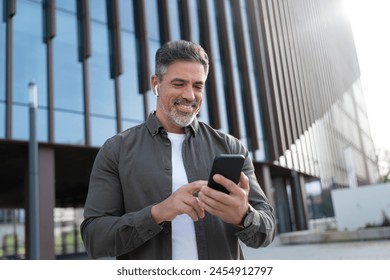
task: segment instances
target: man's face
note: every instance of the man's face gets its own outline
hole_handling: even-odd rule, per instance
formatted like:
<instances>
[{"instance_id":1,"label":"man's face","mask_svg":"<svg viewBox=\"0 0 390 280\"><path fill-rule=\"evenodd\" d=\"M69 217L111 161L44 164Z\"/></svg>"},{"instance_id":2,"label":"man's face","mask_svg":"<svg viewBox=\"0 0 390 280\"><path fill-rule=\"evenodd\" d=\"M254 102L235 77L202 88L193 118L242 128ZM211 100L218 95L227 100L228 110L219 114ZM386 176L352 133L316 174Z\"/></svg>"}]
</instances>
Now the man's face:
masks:
<instances>
[{"instance_id":1,"label":"man's face","mask_svg":"<svg viewBox=\"0 0 390 280\"><path fill-rule=\"evenodd\" d=\"M166 72L163 76L162 80L159 81L155 75L152 79L153 87L157 87L158 93L156 115L165 128L168 132L181 133L183 132L183 128L187 126L193 121L200 109L202 101L206 78L207 78L202 64L195 62L179 61L172 64L168 67Z\"/></svg>"}]
</instances>

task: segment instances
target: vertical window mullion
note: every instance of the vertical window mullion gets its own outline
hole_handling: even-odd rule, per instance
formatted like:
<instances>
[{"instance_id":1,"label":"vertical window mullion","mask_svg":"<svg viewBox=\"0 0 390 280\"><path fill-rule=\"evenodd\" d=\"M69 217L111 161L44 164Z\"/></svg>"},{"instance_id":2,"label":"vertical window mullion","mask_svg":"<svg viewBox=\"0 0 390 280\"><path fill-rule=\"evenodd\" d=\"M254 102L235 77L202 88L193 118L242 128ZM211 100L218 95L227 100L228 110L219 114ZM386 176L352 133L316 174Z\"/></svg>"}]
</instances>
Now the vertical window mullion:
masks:
<instances>
[{"instance_id":1,"label":"vertical window mullion","mask_svg":"<svg viewBox=\"0 0 390 280\"><path fill-rule=\"evenodd\" d=\"M117 132L122 131L122 118L120 102L120 93L119 76L122 72L122 63L121 40L120 27L119 8L117 0L106 0L107 11L108 25L110 52L110 74L112 79L114 79L115 93L116 122L117 126Z\"/></svg>"},{"instance_id":2,"label":"vertical window mullion","mask_svg":"<svg viewBox=\"0 0 390 280\"><path fill-rule=\"evenodd\" d=\"M54 142L54 111L53 88L53 49L52 40L56 34L56 29L55 6L55 0L43 0L44 18L44 28L45 26L44 35L44 41L47 46L47 58L46 56L47 64L47 80L48 102L48 142Z\"/></svg>"},{"instance_id":3,"label":"vertical window mullion","mask_svg":"<svg viewBox=\"0 0 390 280\"><path fill-rule=\"evenodd\" d=\"M16 0L10 0L5 2L4 20L6 23L6 81L5 85L6 91L6 130L5 134L7 139L11 139L12 135L12 43L13 39L12 35L13 31L13 17L16 13Z\"/></svg>"}]
</instances>

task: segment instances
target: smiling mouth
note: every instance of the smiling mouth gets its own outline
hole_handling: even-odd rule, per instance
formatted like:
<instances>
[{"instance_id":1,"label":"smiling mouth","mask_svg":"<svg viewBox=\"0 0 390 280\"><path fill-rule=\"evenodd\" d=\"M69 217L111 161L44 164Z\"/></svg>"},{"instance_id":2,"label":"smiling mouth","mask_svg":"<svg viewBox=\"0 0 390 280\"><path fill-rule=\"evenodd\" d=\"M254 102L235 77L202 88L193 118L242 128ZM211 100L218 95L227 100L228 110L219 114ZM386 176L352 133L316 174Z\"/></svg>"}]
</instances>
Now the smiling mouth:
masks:
<instances>
[{"instance_id":1,"label":"smiling mouth","mask_svg":"<svg viewBox=\"0 0 390 280\"><path fill-rule=\"evenodd\" d=\"M176 104L176 105L180 111L185 112L189 112L187 113L194 112L192 111L196 108L194 107L196 106L192 105Z\"/></svg>"},{"instance_id":2,"label":"smiling mouth","mask_svg":"<svg viewBox=\"0 0 390 280\"><path fill-rule=\"evenodd\" d=\"M192 103L185 102L181 100L176 100L174 103L174 104L179 110L183 112L190 113L194 111L197 107L197 102L190 102Z\"/></svg>"}]
</instances>

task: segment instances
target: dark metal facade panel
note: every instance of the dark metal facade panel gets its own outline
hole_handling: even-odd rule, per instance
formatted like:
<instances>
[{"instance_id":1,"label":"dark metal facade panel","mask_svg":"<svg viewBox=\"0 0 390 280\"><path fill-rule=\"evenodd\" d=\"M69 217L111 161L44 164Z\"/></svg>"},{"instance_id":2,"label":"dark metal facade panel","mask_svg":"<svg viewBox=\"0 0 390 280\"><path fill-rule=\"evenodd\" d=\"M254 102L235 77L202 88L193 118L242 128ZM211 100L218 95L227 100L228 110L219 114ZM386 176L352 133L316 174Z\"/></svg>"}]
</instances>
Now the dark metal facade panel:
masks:
<instances>
[{"instance_id":1,"label":"dark metal facade panel","mask_svg":"<svg viewBox=\"0 0 390 280\"><path fill-rule=\"evenodd\" d=\"M110 71L111 77L114 81L115 102L116 122L116 129L117 133L122 132L122 117L120 101L121 101L120 94L119 76L122 74L123 70L122 62L121 35L121 27L119 13L119 7L118 0L106 0L107 14L108 30L109 34L110 64Z\"/></svg>"},{"instance_id":2,"label":"dark metal facade panel","mask_svg":"<svg viewBox=\"0 0 390 280\"><path fill-rule=\"evenodd\" d=\"M180 22L181 37L185 40L190 41L192 37L191 26L190 18L193 17L197 17L198 15L198 11L191 11L190 13L190 9L189 0L180 0L182 1L178 1ZM205 28L208 29L208 25L205 25ZM199 5L201 5L200 2L202 1L199 1Z\"/></svg>"},{"instance_id":3,"label":"dark metal facade panel","mask_svg":"<svg viewBox=\"0 0 390 280\"><path fill-rule=\"evenodd\" d=\"M111 78L113 79L121 75L123 71L122 61L121 38L120 29L121 31L118 0L106 0L107 12L107 17L109 36L110 61L110 70Z\"/></svg>"},{"instance_id":4,"label":"dark metal facade panel","mask_svg":"<svg viewBox=\"0 0 390 280\"><path fill-rule=\"evenodd\" d=\"M276 129L279 147L279 156L283 155L287 148L285 121L283 117L283 109L281 105L280 91L279 82L279 74L275 60L276 56L277 49L275 45L275 41L273 39L276 31L274 26L273 21L272 13L269 12L269 2L264 0L262 2L261 10L264 24L265 25L264 30L264 41L266 42L267 56L267 62L269 74L269 80L271 87L271 94L273 110L274 114L273 116L277 125ZM276 158L272 160L277 160L280 158Z\"/></svg>"},{"instance_id":5,"label":"dark metal facade panel","mask_svg":"<svg viewBox=\"0 0 390 280\"><path fill-rule=\"evenodd\" d=\"M81 62L88 58L91 54L91 39L90 16L90 4L89 0L77 0L77 9L78 27L79 49L79 61Z\"/></svg>"},{"instance_id":6,"label":"dark metal facade panel","mask_svg":"<svg viewBox=\"0 0 390 280\"><path fill-rule=\"evenodd\" d=\"M163 44L171 40L170 24L169 20L170 16L168 2L170 0L159 0L158 2L157 0L159 11L159 18L160 38L161 44Z\"/></svg>"},{"instance_id":7,"label":"dark metal facade panel","mask_svg":"<svg viewBox=\"0 0 390 280\"><path fill-rule=\"evenodd\" d=\"M264 34L264 25L261 19L260 8L261 3L253 0L246 0L247 8L252 47L256 77L255 83L258 90L259 91L252 94L258 94L260 101L262 126L265 133L264 137L265 141L264 147L267 158L274 159L278 158L279 154L277 150L277 138L275 130L275 120L273 116L273 107L269 105L272 101L270 97L270 91L269 87L270 81L268 81L268 74L267 72L268 68L264 58L265 50L262 34Z\"/></svg>"},{"instance_id":8,"label":"dark metal facade panel","mask_svg":"<svg viewBox=\"0 0 390 280\"><path fill-rule=\"evenodd\" d=\"M79 57L79 60L82 64L83 87L84 111L84 125L85 129L84 133L85 137L85 144L90 147L91 143L90 112L89 83L89 74L88 59L91 55L91 34L90 11L90 0L77 0L77 8L78 30Z\"/></svg>"},{"instance_id":9,"label":"dark metal facade panel","mask_svg":"<svg viewBox=\"0 0 390 280\"><path fill-rule=\"evenodd\" d=\"M134 1L134 13L135 27L137 43L137 49L138 57L137 57L139 68L138 66L139 74L139 88L141 93L144 94L150 89L150 76L151 72L149 68L149 46L148 42L146 25L145 8L145 4L144 0L140 0L138 1ZM147 106L146 101L147 100L145 97L145 119L147 114L146 111Z\"/></svg>"}]
</instances>

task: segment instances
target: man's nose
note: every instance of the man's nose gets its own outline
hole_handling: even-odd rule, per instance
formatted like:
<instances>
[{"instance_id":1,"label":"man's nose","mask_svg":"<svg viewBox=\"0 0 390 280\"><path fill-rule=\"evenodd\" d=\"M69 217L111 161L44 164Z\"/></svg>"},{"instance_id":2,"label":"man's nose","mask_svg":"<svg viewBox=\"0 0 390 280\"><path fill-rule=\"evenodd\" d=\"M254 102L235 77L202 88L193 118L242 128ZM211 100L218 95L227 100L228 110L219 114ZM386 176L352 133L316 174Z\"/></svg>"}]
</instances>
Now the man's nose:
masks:
<instances>
[{"instance_id":1,"label":"man's nose","mask_svg":"<svg viewBox=\"0 0 390 280\"><path fill-rule=\"evenodd\" d=\"M191 101L195 100L195 94L193 89L190 85L189 87L187 87L183 90L182 97L187 100Z\"/></svg>"}]
</instances>

